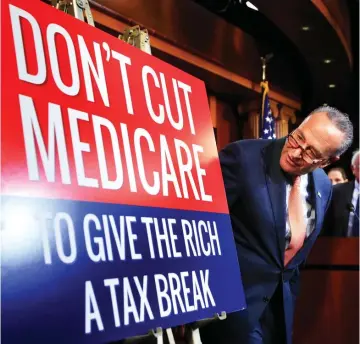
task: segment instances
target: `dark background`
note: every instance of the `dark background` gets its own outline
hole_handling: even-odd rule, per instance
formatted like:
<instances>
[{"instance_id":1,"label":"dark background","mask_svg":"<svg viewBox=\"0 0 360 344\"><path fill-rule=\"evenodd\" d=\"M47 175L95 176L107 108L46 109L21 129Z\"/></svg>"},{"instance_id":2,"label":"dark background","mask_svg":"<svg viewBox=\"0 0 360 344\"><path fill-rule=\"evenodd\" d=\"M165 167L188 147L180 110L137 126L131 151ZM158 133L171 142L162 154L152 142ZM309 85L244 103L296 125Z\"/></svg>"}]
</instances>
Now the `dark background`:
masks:
<instances>
[{"instance_id":1,"label":"dark background","mask_svg":"<svg viewBox=\"0 0 360 344\"><path fill-rule=\"evenodd\" d=\"M286 91L292 92L299 95L303 110L297 116L304 117L316 107L325 103L347 113L353 122L354 128L354 141L352 147L341 157L340 161L333 165L343 167L352 179L350 164L353 151L359 148L359 0L345 0L349 12L353 65L349 75L344 75L343 79L349 81L342 91L343 96L335 96L334 90L328 89L324 92L315 88L319 86L314 81L310 68L302 53L288 37L265 15L259 11L254 11L245 6L245 1L233 0L193 0L249 34L256 39L257 47L261 56L272 53L273 57L267 66L267 77L271 87L275 85L286 85ZM286 63L287 70L291 70L293 77L291 83L286 72L278 73ZM324 51L326 46L332 42L316 42L316 44L324 45ZM259 60L259 81L261 76L261 64ZM334 72L337 67L333 65L333 69L329 69L329 73ZM277 6L280 2L272 1L273 6ZM282 16L288 16L285 11ZM282 7L278 6L280 12Z\"/></svg>"}]
</instances>

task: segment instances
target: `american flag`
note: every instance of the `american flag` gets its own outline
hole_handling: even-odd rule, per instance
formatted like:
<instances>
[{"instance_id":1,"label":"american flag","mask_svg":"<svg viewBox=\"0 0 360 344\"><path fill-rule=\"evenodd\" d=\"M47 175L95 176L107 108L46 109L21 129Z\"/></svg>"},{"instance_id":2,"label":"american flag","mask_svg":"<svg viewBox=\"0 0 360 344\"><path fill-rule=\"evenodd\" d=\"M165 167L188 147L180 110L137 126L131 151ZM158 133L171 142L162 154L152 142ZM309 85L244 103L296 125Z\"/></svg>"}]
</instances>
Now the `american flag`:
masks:
<instances>
[{"instance_id":1,"label":"american flag","mask_svg":"<svg viewBox=\"0 0 360 344\"><path fill-rule=\"evenodd\" d=\"M262 119L262 121L260 129L260 138L263 139L276 139L275 124L274 118L270 107L269 96L268 97L269 91L268 81L265 81L261 83L262 91L262 104L261 115L260 119Z\"/></svg>"}]
</instances>

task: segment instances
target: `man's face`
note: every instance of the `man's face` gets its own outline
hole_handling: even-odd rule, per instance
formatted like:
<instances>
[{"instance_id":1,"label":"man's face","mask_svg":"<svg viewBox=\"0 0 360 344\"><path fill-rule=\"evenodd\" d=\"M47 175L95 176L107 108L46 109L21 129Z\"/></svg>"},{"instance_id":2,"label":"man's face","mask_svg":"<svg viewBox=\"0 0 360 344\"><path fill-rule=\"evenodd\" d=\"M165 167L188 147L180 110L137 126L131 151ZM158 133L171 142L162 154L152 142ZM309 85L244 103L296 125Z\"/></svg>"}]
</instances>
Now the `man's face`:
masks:
<instances>
[{"instance_id":1,"label":"man's face","mask_svg":"<svg viewBox=\"0 0 360 344\"><path fill-rule=\"evenodd\" d=\"M342 173L340 171L336 170L331 170L330 172L329 170L328 176L331 181L332 185L336 185L337 184L346 182L346 181L343 177Z\"/></svg>"},{"instance_id":2,"label":"man's face","mask_svg":"<svg viewBox=\"0 0 360 344\"><path fill-rule=\"evenodd\" d=\"M357 156L354 162L354 163L351 168L352 168L352 171L357 181L359 182L359 177L360 161L360 154L357 154Z\"/></svg>"},{"instance_id":3,"label":"man's face","mask_svg":"<svg viewBox=\"0 0 360 344\"><path fill-rule=\"evenodd\" d=\"M283 148L280 159L280 167L286 172L293 175L300 175L308 173L319 167L324 167L328 165L329 159L340 146L344 137L344 135L331 121L325 112L321 112L314 114L301 124L298 129L296 129L293 136L299 145L298 147L294 148L295 145L291 145L288 139Z\"/></svg>"}]
</instances>

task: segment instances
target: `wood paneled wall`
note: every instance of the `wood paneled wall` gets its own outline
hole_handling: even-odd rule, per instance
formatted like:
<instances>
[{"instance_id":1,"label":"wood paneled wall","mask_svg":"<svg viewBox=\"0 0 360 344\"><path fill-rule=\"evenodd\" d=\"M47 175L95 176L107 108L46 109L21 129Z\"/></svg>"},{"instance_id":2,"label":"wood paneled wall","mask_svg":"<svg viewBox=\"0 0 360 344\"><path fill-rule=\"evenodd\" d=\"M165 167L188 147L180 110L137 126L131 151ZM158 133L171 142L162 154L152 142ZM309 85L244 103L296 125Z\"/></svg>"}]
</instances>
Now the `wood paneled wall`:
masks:
<instances>
[{"instance_id":1,"label":"wood paneled wall","mask_svg":"<svg viewBox=\"0 0 360 344\"><path fill-rule=\"evenodd\" d=\"M131 2L123 0L90 0L95 22L116 32L122 33L126 27L137 24L149 29L151 46L163 54L163 57L172 56L183 61L191 67L189 71L200 70L199 75L206 83L214 80L219 92L243 99L260 99L260 84L252 80L258 77L259 58L254 39L238 28L222 20L191 1L178 3L174 0L163 0L152 2L145 0L135 0ZM249 101L239 104L238 109L227 102L220 99L216 96L211 96L209 100L213 123L217 133L217 142L219 150L228 144L241 138L259 138L259 101L255 100L257 107L255 112L240 112L240 108L246 106ZM296 97L292 99L277 91L269 90L274 114L279 115L278 121L276 125L278 137L286 135L288 131L288 120L293 117L285 114L288 108L292 113L300 109L300 104ZM182 24L189 21L192 17L196 23L188 27ZM276 105L281 103L284 110L280 113ZM169 59L170 64L175 61Z\"/></svg>"},{"instance_id":2,"label":"wood paneled wall","mask_svg":"<svg viewBox=\"0 0 360 344\"><path fill-rule=\"evenodd\" d=\"M215 129L216 127L216 135L217 145L218 151L225 147L229 143L240 139L239 126L239 117L234 108L228 103L219 99L216 96L212 95L209 98L209 103L212 122Z\"/></svg>"}]
</instances>

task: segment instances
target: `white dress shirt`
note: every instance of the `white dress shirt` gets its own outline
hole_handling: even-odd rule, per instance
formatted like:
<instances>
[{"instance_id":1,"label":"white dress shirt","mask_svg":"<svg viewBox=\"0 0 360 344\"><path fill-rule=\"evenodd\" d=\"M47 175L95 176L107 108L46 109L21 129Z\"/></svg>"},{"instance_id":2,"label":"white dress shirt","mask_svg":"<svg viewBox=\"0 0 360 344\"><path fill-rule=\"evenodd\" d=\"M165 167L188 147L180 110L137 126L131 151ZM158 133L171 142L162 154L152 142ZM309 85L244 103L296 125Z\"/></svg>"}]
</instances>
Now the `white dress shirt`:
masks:
<instances>
[{"instance_id":1,"label":"white dress shirt","mask_svg":"<svg viewBox=\"0 0 360 344\"><path fill-rule=\"evenodd\" d=\"M300 176L300 192L302 197L304 213L304 218L306 226L306 237L310 236L313 231L315 227L315 209L310 202L310 195L308 191L308 174ZM288 204L289 196L292 185L287 182L286 189L286 223L285 246L286 250L291 240L291 233L289 219L288 208Z\"/></svg>"}]
</instances>

